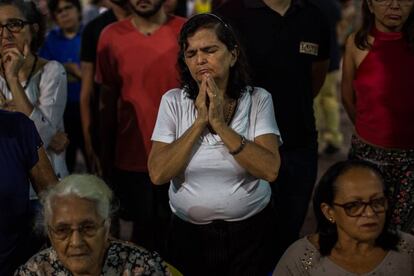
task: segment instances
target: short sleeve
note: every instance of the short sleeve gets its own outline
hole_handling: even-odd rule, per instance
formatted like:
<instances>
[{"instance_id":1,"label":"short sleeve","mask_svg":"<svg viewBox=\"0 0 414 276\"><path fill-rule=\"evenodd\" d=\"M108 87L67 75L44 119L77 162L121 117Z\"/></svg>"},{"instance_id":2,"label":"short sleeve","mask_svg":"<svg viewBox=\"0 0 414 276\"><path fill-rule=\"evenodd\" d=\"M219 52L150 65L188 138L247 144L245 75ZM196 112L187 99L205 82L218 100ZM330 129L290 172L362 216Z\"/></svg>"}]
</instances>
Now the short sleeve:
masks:
<instances>
[{"instance_id":1,"label":"short sleeve","mask_svg":"<svg viewBox=\"0 0 414 276\"><path fill-rule=\"evenodd\" d=\"M115 29L110 27L118 23L116 23L108 26L103 30L98 41L96 60L96 70L95 81L99 84L104 85L112 89L117 90L121 87L121 83L120 78L118 74L116 58L113 47L115 42L112 36L115 30Z\"/></svg>"},{"instance_id":2,"label":"short sleeve","mask_svg":"<svg viewBox=\"0 0 414 276\"><path fill-rule=\"evenodd\" d=\"M164 94L161 100L160 106L155 126L151 140L161 142L167 143L171 143L176 140L177 134L177 102L173 94L178 94L180 90L174 89Z\"/></svg>"},{"instance_id":3,"label":"short sleeve","mask_svg":"<svg viewBox=\"0 0 414 276\"><path fill-rule=\"evenodd\" d=\"M25 166L28 171L32 169L39 160L38 154L38 150L43 144L41 139L32 120L28 119L25 115L21 114L19 122L19 128L20 136L19 134L20 143L24 158L25 162Z\"/></svg>"},{"instance_id":4,"label":"short sleeve","mask_svg":"<svg viewBox=\"0 0 414 276\"><path fill-rule=\"evenodd\" d=\"M253 96L257 98L253 100L257 105L257 114L254 136L255 137L266 134L274 134L278 136L279 144L280 146L282 143L282 141L280 133L275 117L274 107L272 98L270 93L265 90L261 88L255 88Z\"/></svg>"},{"instance_id":5,"label":"short sleeve","mask_svg":"<svg viewBox=\"0 0 414 276\"><path fill-rule=\"evenodd\" d=\"M95 63L96 61L96 56L97 40L95 36L95 21L91 21L86 25L82 34L81 43L81 53L80 57L81 61Z\"/></svg>"},{"instance_id":6,"label":"short sleeve","mask_svg":"<svg viewBox=\"0 0 414 276\"><path fill-rule=\"evenodd\" d=\"M319 48L317 60L321 61L322 60L326 60L330 58L330 41L331 31L329 27L330 26L328 21L324 15L320 12L317 18L319 18L319 22L320 36Z\"/></svg>"}]
</instances>

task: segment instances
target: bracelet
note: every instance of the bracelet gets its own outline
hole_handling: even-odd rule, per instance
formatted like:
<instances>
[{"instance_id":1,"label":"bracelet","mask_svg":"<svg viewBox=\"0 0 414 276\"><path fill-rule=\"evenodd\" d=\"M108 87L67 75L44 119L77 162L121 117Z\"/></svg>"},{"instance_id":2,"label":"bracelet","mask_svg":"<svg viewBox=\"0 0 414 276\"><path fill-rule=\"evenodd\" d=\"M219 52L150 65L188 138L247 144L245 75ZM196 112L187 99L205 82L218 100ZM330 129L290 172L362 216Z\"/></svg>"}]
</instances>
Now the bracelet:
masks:
<instances>
[{"instance_id":1,"label":"bracelet","mask_svg":"<svg viewBox=\"0 0 414 276\"><path fill-rule=\"evenodd\" d=\"M234 156L235 155L236 155L242 151L247 143L247 139L242 135L240 135L241 141L240 145L237 149L233 151L229 151L230 154Z\"/></svg>"}]
</instances>

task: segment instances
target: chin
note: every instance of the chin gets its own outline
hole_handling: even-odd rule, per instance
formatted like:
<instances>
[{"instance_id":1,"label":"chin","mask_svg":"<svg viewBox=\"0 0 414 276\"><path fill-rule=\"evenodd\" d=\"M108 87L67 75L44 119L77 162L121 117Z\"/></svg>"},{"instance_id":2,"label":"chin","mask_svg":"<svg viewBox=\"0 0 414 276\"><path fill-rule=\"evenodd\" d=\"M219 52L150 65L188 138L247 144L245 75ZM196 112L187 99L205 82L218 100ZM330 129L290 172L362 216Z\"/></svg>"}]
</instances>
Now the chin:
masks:
<instances>
[{"instance_id":1,"label":"chin","mask_svg":"<svg viewBox=\"0 0 414 276\"><path fill-rule=\"evenodd\" d=\"M85 257L81 258L71 258L71 260L67 260L66 264L65 265L68 270L75 274L85 274L89 272L90 272L92 263L90 259Z\"/></svg>"}]
</instances>

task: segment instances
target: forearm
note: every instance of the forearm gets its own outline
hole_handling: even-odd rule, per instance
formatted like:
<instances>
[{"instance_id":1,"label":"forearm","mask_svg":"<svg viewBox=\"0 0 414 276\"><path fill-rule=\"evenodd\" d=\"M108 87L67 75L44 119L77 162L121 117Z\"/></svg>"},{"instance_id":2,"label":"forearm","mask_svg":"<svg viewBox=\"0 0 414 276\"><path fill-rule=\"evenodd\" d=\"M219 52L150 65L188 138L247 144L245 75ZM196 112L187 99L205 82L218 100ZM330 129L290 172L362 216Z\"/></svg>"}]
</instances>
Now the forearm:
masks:
<instances>
[{"instance_id":1,"label":"forearm","mask_svg":"<svg viewBox=\"0 0 414 276\"><path fill-rule=\"evenodd\" d=\"M93 85L89 85L88 83L82 83L80 99L80 109L82 128L84 140L86 144L91 143L91 113L90 109L91 97L93 89Z\"/></svg>"},{"instance_id":2,"label":"forearm","mask_svg":"<svg viewBox=\"0 0 414 276\"><path fill-rule=\"evenodd\" d=\"M27 97L24 90L19 81L17 77L13 78L8 78L8 83L13 99L17 111L24 113L25 115L29 117L32 112L34 108L34 107L30 102Z\"/></svg>"},{"instance_id":3,"label":"forearm","mask_svg":"<svg viewBox=\"0 0 414 276\"><path fill-rule=\"evenodd\" d=\"M277 147L277 142L274 142L274 148L270 150L259 144L254 141L247 141L243 149L238 153L233 156L238 163L252 175L258 178L263 179L269 182L273 182L277 177L280 165L280 159ZM215 130L218 134L230 152L237 150L241 145L241 138L239 134L226 125L223 125ZM277 137L272 137L273 141Z\"/></svg>"},{"instance_id":4,"label":"forearm","mask_svg":"<svg viewBox=\"0 0 414 276\"><path fill-rule=\"evenodd\" d=\"M58 180L54 172L46 153L42 146L38 151L39 160L35 166L30 170L30 179L36 192L38 195L52 185L56 184Z\"/></svg>"},{"instance_id":5,"label":"forearm","mask_svg":"<svg viewBox=\"0 0 414 276\"><path fill-rule=\"evenodd\" d=\"M119 93L110 89L109 87L101 86L100 97L99 115L100 125L99 132L101 140L102 145L100 154L100 158L102 165L103 173L106 178L110 177L112 173L114 157L115 157L115 148L117 128L117 105L118 97Z\"/></svg>"},{"instance_id":6,"label":"forearm","mask_svg":"<svg viewBox=\"0 0 414 276\"><path fill-rule=\"evenodd\" d=\"M326 75L328 71L329 65L329 60L324 60L322 61L314 62L312 65L312 85L313 97L316 97L320 91L320 90L324 83Z\"/></svg>"},{"instance_id":7,"label":"forearm","mask_svg":"<svg viewBox=\"0 0 414 276\"><path fill-rule=\"evenodd\" d=\"M355 123L355 119L356 113L355 104L352 100L348 99L347 98L343 96L342 98L342 102L345 110L349 118L353 125Z\"/></svg>"},{"instance_id":8,"label":"forearm","mask_svg":"<svg viewBox=\"0 0 414 276\"><path fill-rule=\"evenodd\" d=\"M169 182L172 178L178 175L185 170L191 156L192 150L194 145L200 137L206 125L196 121L181 137L170 144L162 145L156 142L154 144L149 158L148 165L150 176L153 183L159 185Z\"/></svg>"}]
</instances>

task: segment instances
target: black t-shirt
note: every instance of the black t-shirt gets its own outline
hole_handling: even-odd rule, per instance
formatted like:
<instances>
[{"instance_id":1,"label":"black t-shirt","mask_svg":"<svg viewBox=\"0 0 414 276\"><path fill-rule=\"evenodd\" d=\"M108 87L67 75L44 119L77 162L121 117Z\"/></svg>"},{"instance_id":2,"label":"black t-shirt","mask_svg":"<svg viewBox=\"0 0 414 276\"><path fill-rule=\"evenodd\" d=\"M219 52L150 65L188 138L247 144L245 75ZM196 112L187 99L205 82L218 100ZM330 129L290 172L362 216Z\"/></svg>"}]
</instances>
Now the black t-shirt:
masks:
<instances>
[{"instance_id":1,"label":"black t-shirt","mask_svg":"<svg viewBox=\"0 0 414 276\"><path fill-rule=\"evenodd\" d=\"M261 0L228 0L214 12L225 17L238 32L246 50L249 63L251 68L254 85L265 88L272 94L275 110L276 119L280 129L285 148L297 148L315 146L317 137L313 113L313 99L311 70L312 62L329 59L329 41L330 37L328 24L317 7L305 0L293 0L291 6L283 17L265 5Z\"/></svg>"},{"instance_id":2,"label":"black t-shirt","mask_svg":"<svg viewBox=\"0 0 414 276\"><path fill-rule=\"evenodd\" d=\"M97 46L100 34L104 28L108 25L117 21L117 19L114 14L112 10L108 10L88 23L85 27L82 35L81 46L81 61L86 62L91 62L95 64L96 60L96 56Z\"/></svg>"}]
</instances>

